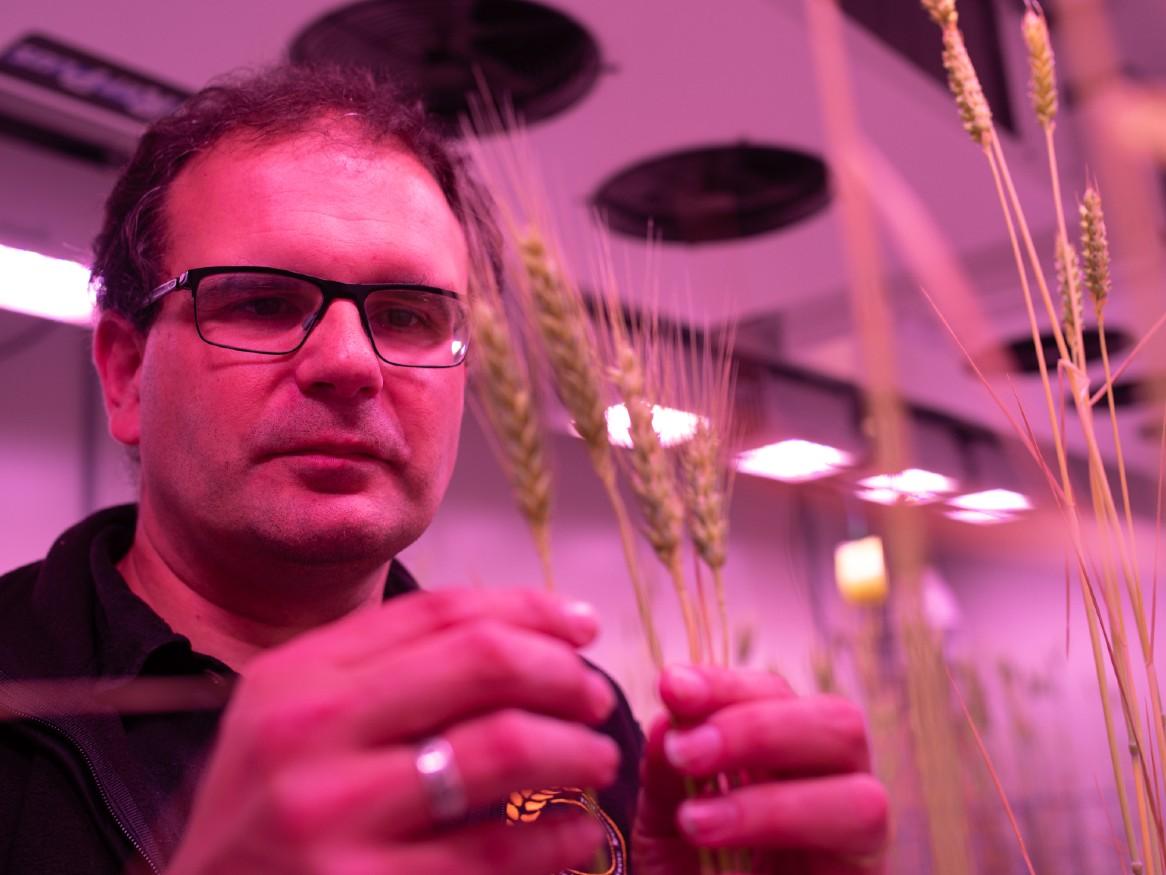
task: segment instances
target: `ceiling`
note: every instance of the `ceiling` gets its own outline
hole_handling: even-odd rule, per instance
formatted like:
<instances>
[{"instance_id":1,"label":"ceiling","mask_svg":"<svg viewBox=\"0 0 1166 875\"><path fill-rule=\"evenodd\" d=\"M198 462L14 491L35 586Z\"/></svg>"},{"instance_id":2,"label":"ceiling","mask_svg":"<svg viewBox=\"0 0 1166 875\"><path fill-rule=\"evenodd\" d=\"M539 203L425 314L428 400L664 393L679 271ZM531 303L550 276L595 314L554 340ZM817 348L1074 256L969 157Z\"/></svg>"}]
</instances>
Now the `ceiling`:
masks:
<instances>
[{"instance_id":1,"label":"ceiling","mask_svg":"<svg viewBox=\"0 0 1166 875\"><path fill-rule=\"evenodd\" d=\"M803 8L799 0L546 0L590 30L601 48L603 69L593 89L570 109L531 128L531 140L568 229L585 224L590 196L603 182L626 166L664 152L737 142L777 145L822 155L824 141ZM845 259L835 207L775 232L733 242L664 246L659 261L665 307L679 317L714 323L739 318L743 342L753 354L847 381L860 379L847 304ZM969 272L994 337L1012 337L1025 325L1000 215L982 153L963 134L947 91L867 30L848 21L845 38L859 120L866 136L913 189ZM282 58L297 32L341 4L320 0L204 0L198 3L60 0L6 0L0 20L0 49L32 31L50 36L190 91L222 72ZM84 261L111 177L108 171L0 137L0 242ZM942 332L893 246L886 246L886 264L894 311L898 382L904 395L917 404L996 428L1003 422ZM1004 38L1003 63L1020 124L1006 146L1038 243L1050 244L1053 217L1044 179L1043 147L1026 115L1024 58L1016 29L1022 4L1002 0L996 5ZM1113 0L1131 66L1144 76L1166 75L1166 14L1151 0ZM1060 130L1067 198L1079 193L1082 170L1070 120ZM1127 442L1133 464L1156 470L1156 443L1137 436L1149 413L1132 415ZM1034 378L1014 381L1037 432L1045 433ZM1120 294L1114 294L1112 324L1124 322ZM639 257L639 245L620 242L615 253ZM123 135L134 129L119 121Z\"/></svg>"}]
</instances>

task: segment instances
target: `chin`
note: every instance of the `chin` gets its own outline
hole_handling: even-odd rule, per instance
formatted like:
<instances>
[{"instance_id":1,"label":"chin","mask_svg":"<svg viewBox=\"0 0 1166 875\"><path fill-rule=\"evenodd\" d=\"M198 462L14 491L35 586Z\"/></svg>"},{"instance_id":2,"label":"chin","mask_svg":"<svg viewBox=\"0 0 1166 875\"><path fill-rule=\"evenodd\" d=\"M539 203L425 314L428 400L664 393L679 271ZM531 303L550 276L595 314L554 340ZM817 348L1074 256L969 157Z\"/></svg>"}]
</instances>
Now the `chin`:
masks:
<instances>
[{"instance_id":1,"label":"chin","mask_svg":"<svg viewBox=\"0 0 1166 875\"><path fill-rule=\"evenodd\" d=\"M389 515L321 507L314 507L304 514L269 514L256 520L251 530L256 539L275 557L298 564L311 565L357 565L372 568L386 563L420 536L429 520Z\"/></svg>"}]
</instances>

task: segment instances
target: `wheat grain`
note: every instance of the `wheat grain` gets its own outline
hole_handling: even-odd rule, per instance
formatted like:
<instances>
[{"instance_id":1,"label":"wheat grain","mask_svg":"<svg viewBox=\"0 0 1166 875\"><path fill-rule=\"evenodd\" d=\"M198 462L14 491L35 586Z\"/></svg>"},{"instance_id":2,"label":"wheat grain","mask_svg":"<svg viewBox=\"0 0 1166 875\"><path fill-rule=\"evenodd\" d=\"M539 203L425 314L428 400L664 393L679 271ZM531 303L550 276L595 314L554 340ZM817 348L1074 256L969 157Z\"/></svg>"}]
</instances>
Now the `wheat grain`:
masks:
<instances>
[{"instance_id":1,"label":"wheat grain","mask_svg":"<svg viewBox=\"0 0 1166 875\"><path fill-rule=\"evenodd\" d=\"M1029 6L1022 19L1022 31L1027 51L1030 73L1030 95L1036 116L1045 129L1052 128L1058 107L1058 99L1055 81L1055 62L1046 20L1039 7Z\"/></svg>"},{"instance_id":2,"label":"wheat grain","mask_svg":"<svg viewBox=\"0 0 1166 875\"><path fill-rule=\"evenodd\" d=\"M943 33L943 63L948 75L949 86L956 100L958 110L965 129L977 144L986 149L990 146L993 136L993 128L991 111L970 58L961 32L956 25L945 26Z\"/></svg>"},{"instance_id":3,"label":"wheat grain","mask_svg":"<svg viewBox=\"0 0 1166 875\"><path fill-rule=\"evenodd\" d=\"M1086 190L1079 209L1084 282L1093 300L1096 312L1100 316L1109 293L1111 284L1108 239L1100 195L1096 188L1091 185Z\"/></svg>"},{"instance_id":4,"label":"wheat grain","mask_svg":"<svg viewBox=\"0 0 1166 875\"><path fill-rule=\"evenodd\" d=\"M922 6L929 14L934 22L942 28L957 25L957 13L955 0L922 0Z\"/></svg>"},{"instance_id":5,"label":"wheat grain","mask_svg":"<svg viewBox=\"0 0 1166 875\"><path fill-rule=\"evenodd\" d=\"M1076 360L1080 360L1084 354L1079 341L1081 333L1083 311L1080 293L1080 273L1078 257L1073 245L1063 237L1058 237L1055 250L1055 270L1057 283L1062 305L1061 320L1063 332L1070 349Z\"/></svg>"},{"instance_id":6,"label":"wheat grain","mask_svg":"<svg viewBox=\"0 0 1166 875\"><path fill-rule=\"evenodd\" d=\"M472 340L476 354L472 360L481 373L481 379L475 380L478 399L495 434L503 465L521 513L530 527L543 568L547 587L553 589L549 544L552 480L544 445L544 437L529 374L507 326L504 313L495 296L480 288L471 298L470 313Z\"/></svg>"}]
</instances>

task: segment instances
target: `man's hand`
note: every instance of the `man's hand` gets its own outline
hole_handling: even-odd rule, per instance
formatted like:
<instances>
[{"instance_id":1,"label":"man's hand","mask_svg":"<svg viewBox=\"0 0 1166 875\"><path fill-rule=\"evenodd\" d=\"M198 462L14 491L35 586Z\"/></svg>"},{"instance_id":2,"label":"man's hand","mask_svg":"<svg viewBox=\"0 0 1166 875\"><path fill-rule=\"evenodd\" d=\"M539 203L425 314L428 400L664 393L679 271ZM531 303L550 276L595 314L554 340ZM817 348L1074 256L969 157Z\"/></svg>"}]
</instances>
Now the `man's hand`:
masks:
<instances>
[{"instance_id":1,"label":"man's hand","mask_svg":"<svg viewBox=\"0 0 1166 875\"><path fill-rule=\"evenodd\" d=\"M773 674L698 667L677 667L664 671L659 689L667 711L650 730L642 771L643 783L633 841L635 875L696 875L700 871L698 849L750 849L753 872L787 875L874 875L883 871L881 859L887 831L887 797L882 787L869 773L869 756L863 717L856 706L833 696L795 697L784 680ZM685 778L702 791L720 775L727 777L734 789L687 798Z\"/></svg>"},{"instance_id":2,"label":"man's hand","mask_svg":"<svg viewBox=\"0 0 1166 875\"><path fill-rule=\"evenodd\" d=\"M510 828L500 821L445 825L435 822L429 796L416 767L418 745L438 733L450 743L470 811L500 802L519 788L554 786L603 787L613 781L620 755L614 741L586 727L600 723L614 706L614 695L607 680L586 666L574 650L593 639L598 626L588 610L539 593L512 590L423 593L403 596L378 609L352 616L266 653L250 664L226 714L181 846L168 872L177 875L220 873L492 873L544 875L587 861L603 838L592 818L545 818L530 826Z\"/></svg>"}]
</instances>

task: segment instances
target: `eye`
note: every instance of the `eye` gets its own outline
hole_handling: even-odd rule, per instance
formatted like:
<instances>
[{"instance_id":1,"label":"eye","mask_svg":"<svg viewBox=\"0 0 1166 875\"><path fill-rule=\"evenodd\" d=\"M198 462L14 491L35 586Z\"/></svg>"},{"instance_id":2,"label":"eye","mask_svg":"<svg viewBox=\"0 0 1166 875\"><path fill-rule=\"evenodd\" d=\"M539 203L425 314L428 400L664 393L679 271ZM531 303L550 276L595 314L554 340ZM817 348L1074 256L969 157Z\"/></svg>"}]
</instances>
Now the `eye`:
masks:
<instances>
[{"instance_id":1,"label":"eye","mask_svg":"<svg viewBox=\"0 0 1166 875\"><path fill-rule=\"evenodd\" d=\"M235 305L235 309L241 314L259 317L272 317L286 315L292 308L288 299L278 295L264 295L256 293L251 296L238 300Z\"/></svg>"}]
</instances>

